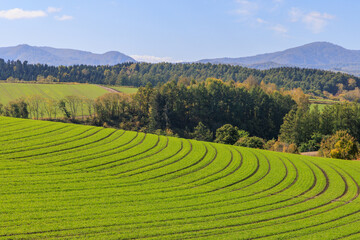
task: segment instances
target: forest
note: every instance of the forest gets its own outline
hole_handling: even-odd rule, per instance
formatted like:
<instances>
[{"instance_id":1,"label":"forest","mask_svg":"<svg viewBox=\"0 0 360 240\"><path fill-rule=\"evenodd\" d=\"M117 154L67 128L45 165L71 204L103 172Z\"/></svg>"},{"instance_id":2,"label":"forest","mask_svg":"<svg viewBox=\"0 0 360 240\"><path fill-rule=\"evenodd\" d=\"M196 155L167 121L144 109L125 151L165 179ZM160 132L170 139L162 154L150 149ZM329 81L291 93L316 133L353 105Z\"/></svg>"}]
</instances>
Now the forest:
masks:
<instances>
[{"instance_id":1,"label":"forest","mask_svg":"<svg viewBox=\"0 0 360 240\"><path fill-rule=\"evenodd\" d=\"M349 144L357 149L360 138L360 110L357 104L339 104L327 107L323 110L311 109L306 93L321 96L336 96L348 101L356 102L360 100L359 78L345 74L312 69L288 68L280 68L261 71L238 66L191 63L181 64L162 63L158 64L138 63L129 63L112 66L88 66L84 65L56 67L38 64L34 65L26 62L0 60L0 77L8 82L30 82L43 83L80 82L113 85L124 85L141 87L136 94L106 94L94 100L70 95L61 100L45 99L34 96L14 101L5 106L0 105L0 114L8 116L39 119L62 120L81 123L175 136L280 151L294 152L321 151L324 156L331 156L330 150L326 154L326 148L333 150L336 144L350 150ZM338 150L332 153L335 157L352 159L357 158L357 152L349 155Z\"/></svg>"},{"instance_id":2,"label":"forest","mask_svg":"<svg viewBox=\"0 0 360 240\"><path fill-rule=\"evenodd\" d=\"M351 159L357 158L360 135L360 107L355 103L345 103L327 106L321 111L316 107L311 109L308 96L299 88L287 91L277 88L275 84L259 83L255 77L251 76L242 83L227 82L214 78L209 78L201 82L177 82L173 81L153 87L150 82L144 87L140 87L136 94L112 93L107 93L94 99L77 96L67 96L62 99L52 99L34 95L12 101L4 106L0 104L0 114L13 117L61 121L124 129L170 136L174 136L241 146L296 153L320 150L324 156Z\"/></svg>"},{"instance_id":3,"label":"forest","mask_svg":"<svg viewBox=\"0 0 360 240\"><path fill-rule=\"evenodd\" d=\"M218 79L210 78L203 82L186 85L172 81L160 86L152 87L150 83L144 87L140 87L137 93L133 95L113 93L108 93L93 100L72 96L68 96L58 101L37 96L32 96L11 102L0 109L3 114L8 116L39 119L40 118L63 118L75 121L84 120L84 116L80 118L75 114L86 111L89 115L87 119L88 123L95 125L116 127L129 130L139 130L145 132L163 132L168 134L191 138L191 134L200 122L211 132L210 141L214 137L217 129L226 124L231 124L252 134L269 140L278 136L283 117L297 104L289 95L276 91L266 92L264 86L251 86L251 78L240 85L233 82L227 83Z\"/></svg>"},{"instance_id":4,"label":"forest","mask_svg":"<svg viewBox=\"0 0 360 240\"><path fill-rule=\"evenodd\" d=\"M15 61L5 61L0 58L0 79L11 82L22 81L53 82L72 82L114 85L132 86L139 87L150 83L154 86L172 81L179 82L189 82L193 81L198 82L204 81L208 78L216 78L228 82L232 81L237 82L244 82L249 76L253 76L260 81L267 83L274 83L280 88L288 89L300 88L307 93L311 93L318 96L323 96L327 93L334 95L343 90L347 91L357 89L360 85L360 78L339 72L335 72L312 69L306 69L285 67L266 70L259 70L236 66L220 64L180 63L176 64L168 63L151 64L149 63L126 63L113 66L92 66L86 65L64 66L51 66L39 64L28 64L27 62Z\"/></svg>"}]
</instances>

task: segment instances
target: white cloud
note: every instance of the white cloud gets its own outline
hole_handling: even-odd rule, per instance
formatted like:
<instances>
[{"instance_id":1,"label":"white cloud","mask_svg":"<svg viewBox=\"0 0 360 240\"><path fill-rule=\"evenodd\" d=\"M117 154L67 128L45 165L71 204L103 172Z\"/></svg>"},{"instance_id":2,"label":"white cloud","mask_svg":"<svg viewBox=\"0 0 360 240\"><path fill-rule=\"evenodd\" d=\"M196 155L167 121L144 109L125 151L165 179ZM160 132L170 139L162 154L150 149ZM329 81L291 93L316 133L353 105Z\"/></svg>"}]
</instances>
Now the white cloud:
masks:
<instances>
[{"instance_id":1,"label":"white cloud","mask_svg":"<svg viewBox=\"0 0 360 240\"><path fill-rule=\"evenodd\" d=\"M269 30L271 30L278 34L284 35L288 32L287 28L280 24L270 22L262 18L260 14L264 13L273 15L277 8L282 4L284 0L272 0L270 4L265 6L258 1L252 0L233 0L237 5L237 9L232 12L242 17L238 20L241 22L245 22L249 26L255 27L260 26L264 27Z\"/></svg>"},{"instance_id":2,"label":"white cloud","mask_svg":"<svg viewBox=\"0 0 360 240\"><path fill-rule=\"evenodd\" d=\"M271 25L270 29L278 33L283 34L287 33L288 32L287 27L286 29L283 25L279 24L277 24L272 26Z\"/></svg>"},{"instance_id":3,"label":"white cloud","mask_svg":"<svg viewBox=\"0 0 360 240\"><path fill-rule=\"evenodd\" d=\"M317 33L321 32L325 28L328 23L328 21L336 17L327 13L322 13L315 11L314 11L307 13L302 12L300 9L296 8L292 8L289 13L292 22L296 22L300 21L305 24L307 28L311 30L313 33Z\"/></svg>"},{"instance_id":4,"label":"white cloud","mask_svg":"<svg viewBox=\"0 0 360 240\"><path fill-rule=\"evenodd\" d=\"M265 26L269 29L277 33L284 35L288 32L288 29L284 26L280 24L274 24L265 20L261 18L257 18L256 21L259 24L263 26Z\"/></svg>"},{"instance_id":5,"label":"white cloud","mask_svg":"<svg viewBox=\"0 0 360 240\"><path fill-rule=\"evenodd\" d=\"M174 63L183 62L180 60L176 60L170 57L160 57L145 55L129 55L137 61L142 62L156 63L167 62Z\"/></svg>"},{"instance_id":6,"label":"white cloud","mask_svg":"<svg viewBox=\"0 0 360 240\"><path fill-rule=\"evenodd\" d=\"M314 32L314 33L318 33L322 31L327 24L328 22L328 20L330 20L334 18L332 15L325 13L322 14L318 12L310 12L310 13L304 16L303 21L304 22L307 24L308 28Z\"/></svg>"},{"instance_id":7,"label":"white cloud","mask_svg":"<svg viewBox=\"0 0 360 240\"><path fill-rule=\"evenodd\" d=\"M295 22L299 21L302 17L304 15L300 9L296 8L292 8L289 12L290 18L291 16L291 21L294 22Z\"/></svg>"},{"instance_id":8,"label":"white cloud","mask_svg":"<svg viewBox=\"0 0 360 240\"><path fill-rule=\"evenodd\" d=\"M284 2L284 0L272 0L272 4L273 6L268 9L272 12L276 11L280 8L281 8Z\"/></svg>"},{"instance_id":9,"label":"white cloud","mask_svg":"<svg viewBox=\"0 0 360 240\"><path fill-rule=\"evenodd\" d=\"M29 11L18 8L13 8L15 9L5 10L0 10L0 18L3 18L11 20L20 19L25 19L34 18L43 17L47 16L46 12L45 12L41 10Z\"/></svg>"},{"instance_id":10,"label":"white cloud","mask_svg":"<svg viewBox=\"0 0 360 240\"><path fill-rule=\"evenodd\" d=\"M238 7L235 11L235 13L244 17L250 16L255 14L257 11L259 7L257 3L246 0L236 0L237 5L238 3Z\"/></svg>"},{"instance_id":11,"label":"white cloud","mask_svg":"<svg viewBox=\"0 0 360 240\"><path fill-rule=\"evenodd\" d=\"M261 18L257 18L256 21L257 23L262 24L267 24L268 22Z\"/></svg>"},{"instance_id":12,"label":"white cloud","mask_svg":"<svg viewBox=\"0 0 360 240\"><path fill-rule=\"evenodd\" d=\"M55 16L55 19L59 21L63 21L72 20L73 18L73 16L65 15L61 15L63 16Z\"/></svg>"},{"instance_id":13,"label":"white cloud","mask_svg":"<svg viewBox=\"0 0 360 240\"><path fill-rule=\"evenodd\" d=\"M62 9L61 8L49 7L47 9L48 14L49 13L53 13L60 12Z\"/></svg>"}]
</instances>

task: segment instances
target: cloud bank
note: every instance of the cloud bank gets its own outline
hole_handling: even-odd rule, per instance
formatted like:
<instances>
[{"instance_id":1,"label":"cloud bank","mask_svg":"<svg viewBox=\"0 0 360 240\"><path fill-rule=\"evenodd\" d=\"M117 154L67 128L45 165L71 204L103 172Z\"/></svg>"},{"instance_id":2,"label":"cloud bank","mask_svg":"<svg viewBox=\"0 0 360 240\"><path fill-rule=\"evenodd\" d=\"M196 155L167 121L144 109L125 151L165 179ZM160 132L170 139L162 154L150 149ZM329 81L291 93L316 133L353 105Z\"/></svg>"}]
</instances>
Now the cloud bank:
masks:
<instances>
[{"instance_id":1,"label":"cloud bank","mask_svg":"<svg viewBox=\"0 0 360 240\"><path fill-rule=\"evenodd\" d=\"M170 57L160 57L145 55L129 55L137 61L141 62L156 63L167 62L172 63L176 63L183 62L180 60L176 60Z\"/></svg>"},{"instance_id":2,"label":"cloud bank","mask_svg":"<svg viewBox=\"0 0 360 240\"><path fill-rule=\"evenodd\" d=\"M318 33L322 32L328 23L331 19L335 18L336 17L327 13L321 13L316 11L308 12L310 13L305 13L299 9L297 8L292 8L289 13L292 22L301 22L305 24L307 28L313 32L314 33Z\"/></svg>"},{"instance_id":3,"label":"cloud bank","mask_svg":"<svg viewBox=\"0 0 360 240\"><path fill-rule=\"evenodd\" d=\"M63 15L61 16L55 16L55 19L59 21L64 21L71 20L74 18L71 16L67 15Z\"/></svg>"},{"instance_id":4,"label":"cloud bank","mask_svg":"<svg viewBox=\"0 0 360 240\"><path fill-rule=\"evenodd\" d=\"M61 12L63 10L60 8L53 7L49 7L45 10L47 11L39 10L26 10L19 8L15 8L7 10L0 10L0 18L9 20L28 19L40 18L47 17L52 14ZM59 21L71 20L74 18L71 16L67 15L64 15L60 16L56 16L53 18Z\"/></svg>"},{"instance_id":5,"label":"cloud bank","mask_svg":"<svg viewBox=\"0 0 360 240\"><path fill-rule=\"evenodd\" d=\"M9 19L7 20L24 19L29 19L34 18L45 17L47 16L46 12L45 12L41 10L29 11L18 8L13 8L15 9L4 10L0 10L0 18Z\"/></svg>"}]
</instances>

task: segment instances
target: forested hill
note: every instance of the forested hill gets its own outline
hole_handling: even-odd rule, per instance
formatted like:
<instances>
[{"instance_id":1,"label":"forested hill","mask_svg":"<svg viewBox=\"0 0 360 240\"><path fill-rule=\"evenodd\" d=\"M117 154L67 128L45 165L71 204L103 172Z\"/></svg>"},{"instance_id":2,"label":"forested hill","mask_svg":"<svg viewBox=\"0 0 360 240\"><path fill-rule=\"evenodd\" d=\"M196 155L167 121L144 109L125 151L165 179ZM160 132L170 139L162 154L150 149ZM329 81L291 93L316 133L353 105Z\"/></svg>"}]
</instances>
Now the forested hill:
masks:
<instances>
[{"instance_id":1,"label":"forested hill","mask_svg":"<svg viewBox=\"0 0 360 240\"><path fill-rule=\"evenodd\" d=\"M200 60L201 63L209 63L226 64L239 65L259 69L267 69L282 66L287 66L307 68L313 68L327 70L332 70L344 72L360 76L360 50L350 50L328 42L314 42L305 45L292 48L277 52L261 54L254 56L235 58L228 58L206 59Z\"/></svg>"},{"instance_id":2,"label":"forested hill","mask_svg":"<svg viewBox=\"0 0 360 240\"><path fill-rule=\"evenodd\" d=\"M98 65L113 65L126 62L137 62L132 58L122 53L116 51L112 51L101 54L96 54L91 52L72 49L64 49L48 47L39 47L23 44L18 46L10 47L0 47L0 58L12 60L16 60L27 61L30 63L38 64L36 63L45 64L58 66L61 65L73 65L77 64Z\"/></svg>"},{"instance_id":3,"label":"forested hill","mask_svg":"<svg viewBox=\"0 0 360 240\"><path fill-rule=\"evenodd\" d=\"M283 87L289 89L300 87L306 92L312 92L320 95L324 91L336 94L339 88L346 90L352 90L360 85L360 78L351 75L322 70L294 68L285 67L266 70L261 70L251 69L239 66L195 63L178 64L164 63L155 64L145 63L125 63L112 66L107 65L103 66L78 65L72 66L51 66L39 64L34 65L19 61L5 61L0 58L0 79L12 81L17 79L27 81L35 81L41 76L46 78L49 76L56 78L55 81L66 82L74 82L104 84L114 85L143 86L150 82L153 86L170 81L202 81L210 77L221 79L224 81L231 81L242 82L252 75L259 81L263 81L267 83L274 83L279 87ZM355 81L348 81L353 78Z\"/></svg>"}]
</instances>

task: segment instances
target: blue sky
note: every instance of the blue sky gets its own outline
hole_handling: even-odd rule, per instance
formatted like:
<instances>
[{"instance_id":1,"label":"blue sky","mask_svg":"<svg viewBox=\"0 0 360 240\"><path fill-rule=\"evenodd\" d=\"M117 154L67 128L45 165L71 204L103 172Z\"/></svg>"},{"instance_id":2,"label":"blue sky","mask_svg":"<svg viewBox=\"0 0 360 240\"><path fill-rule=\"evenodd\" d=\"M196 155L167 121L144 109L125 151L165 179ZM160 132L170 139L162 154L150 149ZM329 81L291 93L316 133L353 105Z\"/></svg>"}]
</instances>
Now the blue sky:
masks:
<instances>
[{"instance_id":1,"label":"blue sky","mask_svg":"<svg viewBox=\"0 0 360 240\"><path fill-rule=\"evenodd\" d=\"M356 0L212 0L107 0L98 1L66 0L61 1L49 0L19 1L15 0L9 1L0 0L0 26L1 32L0 47L11 46L25 43L29 45L79 49L99 53L114 50L133 56L139 60L158 61L191 61L205 58L228 57L240 57L282 50L316 41L328 41L342 46L349 49L360 49L360 33L359 29L360 17L360 1Z\"/></svg>"}]
</instances>

